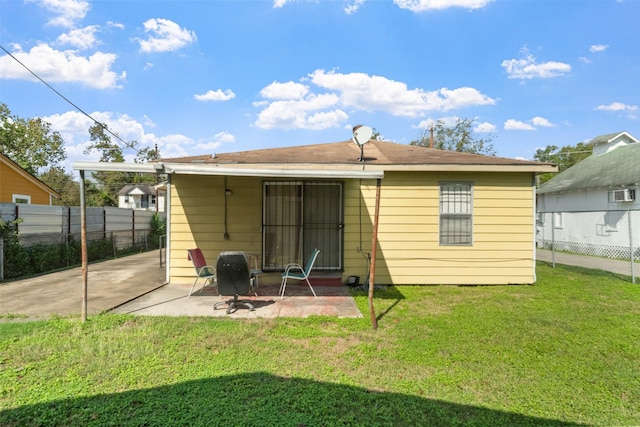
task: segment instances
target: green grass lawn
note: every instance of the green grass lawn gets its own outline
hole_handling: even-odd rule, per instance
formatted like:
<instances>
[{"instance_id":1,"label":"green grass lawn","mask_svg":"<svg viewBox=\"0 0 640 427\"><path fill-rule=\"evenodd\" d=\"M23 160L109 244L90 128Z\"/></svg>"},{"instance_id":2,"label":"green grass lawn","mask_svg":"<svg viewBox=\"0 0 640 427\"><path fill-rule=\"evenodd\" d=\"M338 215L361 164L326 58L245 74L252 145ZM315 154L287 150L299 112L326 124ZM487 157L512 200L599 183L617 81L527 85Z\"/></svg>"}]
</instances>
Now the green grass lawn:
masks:
<instances>
[{"instance_id":1,"label":"green grass lawn","mask_svg":"<svg viewBox=\"0 0 640 427\"><path fill-rule=\"evenodd\" d=\"M213 318L158 318L108 314L90 317L84 325L76 317L27 322L20 318L0 323L0 426L128 426L211 425L300 426L373 425L406 426L429 425L640 425L640 287L606 273L567 267L552 269L541 263L538 267L538 283L534 286L460 287L392 287L376 292L375 307L379 320L379 330L371 330L366 293L355 295L364 319L338 319L332 318L236 320Z\"/></svg>"}]
</instances>

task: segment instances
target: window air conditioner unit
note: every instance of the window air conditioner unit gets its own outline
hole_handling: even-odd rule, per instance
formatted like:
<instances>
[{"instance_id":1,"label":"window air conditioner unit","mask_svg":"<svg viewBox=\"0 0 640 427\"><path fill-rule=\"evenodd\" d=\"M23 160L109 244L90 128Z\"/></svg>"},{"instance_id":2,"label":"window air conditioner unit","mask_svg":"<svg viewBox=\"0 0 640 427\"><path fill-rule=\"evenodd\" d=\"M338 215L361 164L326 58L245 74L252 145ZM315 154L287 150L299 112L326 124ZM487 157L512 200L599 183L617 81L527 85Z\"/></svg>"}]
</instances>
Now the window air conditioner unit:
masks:
<instances>
[{"instance_id":1,"label":"window air conditioner unit","mask_svg":"<svg viewBox=\"0 0 640 427\"><path fill-rule=\"evenodd\" d=\"M635 189L624 189L620 190L615 190L611 192L611 197L613 202L631 202L635 200Z\"/></svg>"}]
</instances>

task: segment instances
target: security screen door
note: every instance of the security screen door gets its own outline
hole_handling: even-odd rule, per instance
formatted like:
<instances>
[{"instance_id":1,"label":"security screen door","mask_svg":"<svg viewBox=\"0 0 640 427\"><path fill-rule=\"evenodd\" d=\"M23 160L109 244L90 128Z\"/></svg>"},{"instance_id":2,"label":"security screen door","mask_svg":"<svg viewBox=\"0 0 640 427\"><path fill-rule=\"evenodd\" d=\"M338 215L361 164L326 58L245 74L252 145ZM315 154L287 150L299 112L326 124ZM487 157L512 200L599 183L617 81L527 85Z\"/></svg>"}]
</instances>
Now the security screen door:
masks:
<instances>
[{"instance_id":1,"label":"security screen door","mask_svg":"<svg viewBox=\"0 0 640 427\"><path fill-rule=\"evenodd\" d=\"M283 270L288 263L304 264L315 248L320 249L320 254L313 269L321 270L342 270L342 252L343 230L342 221L343 211L342 182L282 182L264 182L263 235L263 267L266 271Z\"/></svg>"}]
</instances>

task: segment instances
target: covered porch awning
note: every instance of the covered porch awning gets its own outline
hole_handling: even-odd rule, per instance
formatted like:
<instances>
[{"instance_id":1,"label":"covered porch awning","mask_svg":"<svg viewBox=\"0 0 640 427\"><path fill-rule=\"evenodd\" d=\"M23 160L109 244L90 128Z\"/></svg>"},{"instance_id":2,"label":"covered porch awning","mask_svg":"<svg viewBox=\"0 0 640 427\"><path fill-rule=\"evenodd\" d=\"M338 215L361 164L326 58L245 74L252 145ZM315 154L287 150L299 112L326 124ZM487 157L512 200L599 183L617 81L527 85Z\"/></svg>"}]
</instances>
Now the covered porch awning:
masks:
<instances>
[{"instance_id":1,"label":"covered porch awning","mask_svg":"<svg viewBox=\"0 0 640 427\"><path fill-rule=\"evenodd\" d=\"M157 174L180 175L235 176L275 178L344 179L376 179L376 196L372 259L372 269L375 269L377 229L379 210L381 181L384 177L384 170L368 170L356 168L342 169L320 168L309 165L305 167L299 167L255 168L247 165L229 166L223 166L207 164L160 162L142 164L118 162L74 162L72 167L80 172L81 184L80 194L81 210L81 227L82 235L81 239L82 255L82 304L81 319L85 323L87 315L88 267L86 233L85 171L148 173ZM373 328L377 328L377 322L373 308L373 288L374 272L371 273L369 288L369 303ZM167 262L167 271L169 266Z\"/></svg>"},{"instance_id":2,"label":"covered porch awning","mask_svg":"<svg viewBox=\"0 0 640 427\"><path fill-rule=\"evenodd\" d=\"M266 177L299 178L359 179L384 179L384 171L380 170L328 169L314 169L312 164L305 168L255 168L243 166L239 167L223 167L216 165L186 163L158 162L141 164L133 163L99 162L74 162L73 169L81 171L128 172L139 173L154 173L194 175L241 176Z\"/></svg>"}]
</instances>

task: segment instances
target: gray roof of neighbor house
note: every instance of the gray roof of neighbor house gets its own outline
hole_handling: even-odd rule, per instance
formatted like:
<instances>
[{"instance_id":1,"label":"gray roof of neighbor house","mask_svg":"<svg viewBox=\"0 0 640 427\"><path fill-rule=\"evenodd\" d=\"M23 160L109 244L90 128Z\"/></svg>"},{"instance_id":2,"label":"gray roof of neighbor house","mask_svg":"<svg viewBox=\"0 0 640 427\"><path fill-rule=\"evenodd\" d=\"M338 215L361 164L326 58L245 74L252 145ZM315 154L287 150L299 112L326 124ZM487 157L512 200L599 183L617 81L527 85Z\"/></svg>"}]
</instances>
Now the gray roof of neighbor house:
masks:
<instances>
[{"instance_id":1,"label":"gray roof of neighbor house","mask_svg":"<svg viewBox=\"0 0 640 427\"><path fill-rule=\"evenodd\" d=\"M625 146L621 146L605 153L588 157L544 183L538 190L538 194L573 191L602 187L619 188L640 183L640 143L632 143ZM606 141L617 134L598 136L602 141Z\"/></svg>"},{"instance_id":2,"label":"gray roof of neighbor house","mask_svg":"<svg viewBox=\"0 0 640 427\"><path fill-rule=\"evenodd\" d=\"M239 152L165 159L157 160L161 162L182 163L194 163L215 165L250 164L286 164L361 165L360 158L360 147L350 140L340 142L288 147L263 149ZM547 163L467 153L455 152L376 140L372 140L364 146L364 165L465 165L543 167L542 172L550 172L558 170L552 165Z\"/></svg>"},{"instance_id":3,"label":"gray roof of neighbor house","mask_svg":"<svg viewBox=\"0 0 640 427\"><path fill-rule=\"evenodd\" d=\"M119 196L129 194L132 190L138 189L144 194L151 195L156 194L156 189L153 185L139 184L126 184L122 189L118 191L117 195Z\"/></svg>"}]
</instances>

